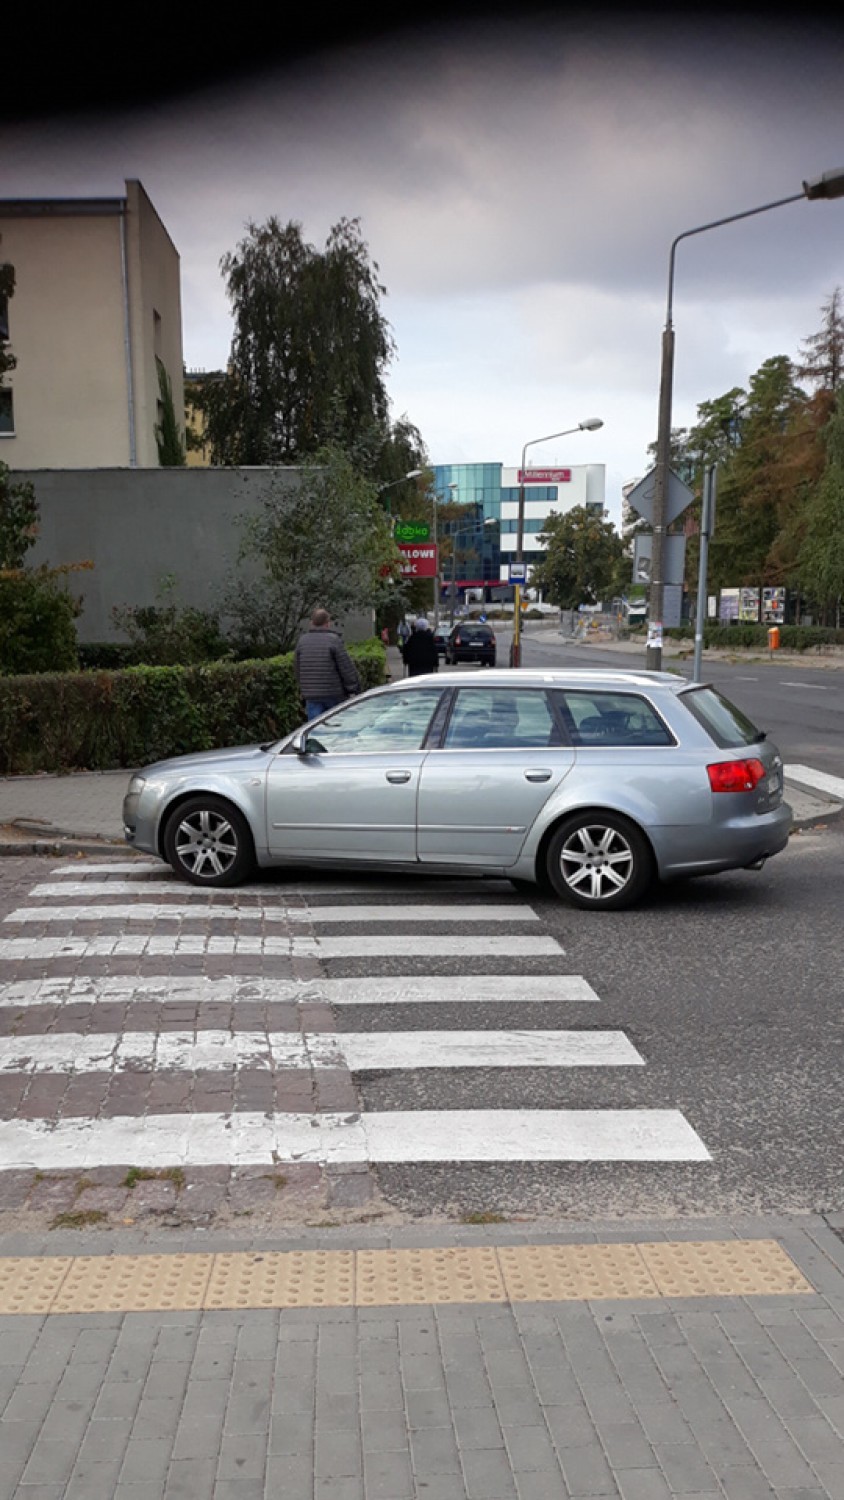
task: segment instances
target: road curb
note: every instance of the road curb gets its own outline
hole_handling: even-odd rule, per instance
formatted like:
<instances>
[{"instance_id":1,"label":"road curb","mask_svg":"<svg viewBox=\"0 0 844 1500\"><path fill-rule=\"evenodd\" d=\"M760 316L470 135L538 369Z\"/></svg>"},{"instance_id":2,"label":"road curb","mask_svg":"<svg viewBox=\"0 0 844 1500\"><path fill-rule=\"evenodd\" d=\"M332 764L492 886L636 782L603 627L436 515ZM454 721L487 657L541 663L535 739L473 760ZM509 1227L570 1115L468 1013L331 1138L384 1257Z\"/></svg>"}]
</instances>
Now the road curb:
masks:
<instances>
[{"instance_id":1,"label":"road curb","mask_svg":"<svg viewBox=\"0 0 844 1500\"><path fill-rule=\"evenodd\" d=\"M121 852L131 856L132 850L122 841L90 840L60 836L54 839L0 841L0 856L21 856L48 855L53 857L65 855L98 855Z\"/></svg>"}]
</instances>

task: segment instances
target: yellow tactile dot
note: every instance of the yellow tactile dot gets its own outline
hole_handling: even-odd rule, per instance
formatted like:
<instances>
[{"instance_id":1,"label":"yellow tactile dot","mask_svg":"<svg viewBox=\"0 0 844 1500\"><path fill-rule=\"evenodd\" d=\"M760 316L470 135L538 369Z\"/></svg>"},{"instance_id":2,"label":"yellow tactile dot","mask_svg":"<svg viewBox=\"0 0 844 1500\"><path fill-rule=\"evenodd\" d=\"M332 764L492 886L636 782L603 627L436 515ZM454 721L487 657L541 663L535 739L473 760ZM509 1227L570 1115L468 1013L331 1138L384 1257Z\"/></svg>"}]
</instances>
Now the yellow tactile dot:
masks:
<instances>
[{"instance_id":1,"label":"yellow tactile dot","mask_svg":"<svg viewBox=\"0 0 844 1500\"><path fill-rule=\"evenodd\" d=\"M812 1287L779 1244L771 1240L680 1242L645 1244L641 1246L642 1254L661 1296L670 1297L779 1295L812 1292Z\"/></svg>"},{"instance_id":2,"label":"yellow tactile dot","mask_svg":"<svg viewBox=\"0 0 844 1500\"><path fill-rule=\"evenodd\" d=\"M208 1254L82 1256L75 1260L54 1302L52 1312L187 1310L202 1308L213 1257Z\"/></svg>"},{"instance_id":3,"label":"yellow tactile dot","mask_svg":"<svg viewBox=\"0 0 844 1500\"><path fill-rule=\"evenodd\" d=\"M354 1306L354 1251L315 1251L311 1252L241 1252L216 1255L203 1304L206 1308L276 1308Z\"/></svg>"},{"instance_id":4,"label":"yellow tactile dot","mask_svg":"<svg viewBox=\"0 0 844 1500\"><path fill-rule=\"evenodd\" d=\"M498 1251L508 1297L513 1301L574 1300L656 1297L659 1293L636 1245L631 1244L503 1246Z\"/></svg>"},{"instance_id":5,"label":"yellow tactile dot","mask_svg":"<svg viewBox=\"0 0 844 1500\"><path fill-rule=\"evenodd\" d=\"M363 1306L504 1302L507 1298L494 1248L452 1248L363 1251L357 1253L356 1305Z\"/></svg>"},{"instance_id":6,"label":"yellow tactile dot","mask_svg":"<svg viewBox=\"0 0 844 1500\"><path fill-rule=\"evenodd\" d=\"M53 1311L55 1298L73 1262L73 1257L10 1257L0 1259L0 1314L16 1314L47 1313Z\"/></svg>"}]
</instances>

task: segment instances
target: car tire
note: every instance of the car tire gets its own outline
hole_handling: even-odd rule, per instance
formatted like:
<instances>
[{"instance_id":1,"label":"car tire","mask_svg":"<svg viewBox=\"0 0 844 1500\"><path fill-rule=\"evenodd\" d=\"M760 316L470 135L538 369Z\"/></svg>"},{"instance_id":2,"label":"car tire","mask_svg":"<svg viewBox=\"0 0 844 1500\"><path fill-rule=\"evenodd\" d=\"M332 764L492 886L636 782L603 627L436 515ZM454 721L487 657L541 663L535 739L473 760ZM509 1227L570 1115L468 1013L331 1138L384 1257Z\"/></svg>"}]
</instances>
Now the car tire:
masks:
<instances>
[{"instance_id":1,"label":"car tire","mask_svg":"<svg viewBox=\"0 0 844 1500\"><path fill-rule=\"evenodd\" d=\"M254 870L256 862L253 837L246 819L233 805L222 798L209 794L194 797L180 804L169 817L165 829L163 842L165 855L176 875L195 885L207 887L225 887L237 885L247 879Z\"/></svg>"},{"instance_id":2,"label":"car tire","mask_svg":"<svg viewBox=\"0 0 844 1500\"><path fill-rule=\"evenodd\" d=\"M618 910L634 904L652 884L655 871L654 857L647 839L638 826L622 815L596 809L572 814L559 825L549 842L546 853L546 869L549 882L558 896L573 905L590 910Z\"/></svg>"}]
</instances>

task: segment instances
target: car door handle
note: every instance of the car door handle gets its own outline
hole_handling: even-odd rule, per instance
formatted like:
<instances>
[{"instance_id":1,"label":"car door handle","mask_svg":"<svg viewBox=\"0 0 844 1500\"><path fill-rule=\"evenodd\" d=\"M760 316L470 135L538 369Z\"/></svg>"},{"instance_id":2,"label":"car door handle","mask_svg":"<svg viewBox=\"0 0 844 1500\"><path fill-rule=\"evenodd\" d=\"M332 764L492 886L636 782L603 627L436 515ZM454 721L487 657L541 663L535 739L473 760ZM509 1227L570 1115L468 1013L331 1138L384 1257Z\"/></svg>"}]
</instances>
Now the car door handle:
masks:
<instances>
[{"instance_id":1,"label":"car door handle","mask_svg":"<svg viewBox=\"0 0 844 1500\"><path fill-rule=\"evenodd\" d=\"M553 772L549 769L543 768L528 769L524 773L525 779L531 782L543 782L551 779Z\"/></svg>"},{"instance_id":2,"label":"car door handle","mask_svg":"<svg viewBox=\"0 0 844 1500\"><path fill-rule=\"evenodd\" d=\"M411 772L406 770L395 770L386 772L386 781L397 784L405 783L411 781Z\"/></svg>"}]
</instances>

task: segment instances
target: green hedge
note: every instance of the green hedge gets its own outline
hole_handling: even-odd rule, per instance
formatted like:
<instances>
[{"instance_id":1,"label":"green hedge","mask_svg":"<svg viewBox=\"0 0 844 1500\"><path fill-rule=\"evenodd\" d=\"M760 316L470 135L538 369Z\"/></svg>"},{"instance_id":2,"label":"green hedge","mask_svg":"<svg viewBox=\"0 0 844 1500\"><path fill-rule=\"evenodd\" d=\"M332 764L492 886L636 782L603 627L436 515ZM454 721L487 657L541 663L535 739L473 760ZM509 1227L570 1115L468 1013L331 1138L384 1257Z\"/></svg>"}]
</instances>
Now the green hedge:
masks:
<instances>
[{"instance_id":1,"label":"green hedge","mask_svg":"<svg viewBox=\"0 0 844 1500\"><path fill-rule=\"evenodd\" d=\"M730 625L705 624L704 629L704 646L710 648L768 648L768 626L749 622ZM801 652L812 649L821 649L827 646L844 645L844 630L817 626L803 626L785 625L780 627L780 645L783 650ZM666 636L676 640L694 640L694 626L689 625L667 629Z\"/></svg>"},{"instance_id":2,"label":"green hedge","mask_svg":"<svg viewBox=\"0 0 844 1500\"><path fill-rule=\"evenodd\" d=\"M304 720L291 654L267 660L211 663L189 667L135 667L117 671L54 673L0 678L0 774L27 774L39 771L101 770L137 766L171 755L278 739ZM349 647L365 689L385 681L387 659L380 640Z\"/></svg>"}]
</instances>

